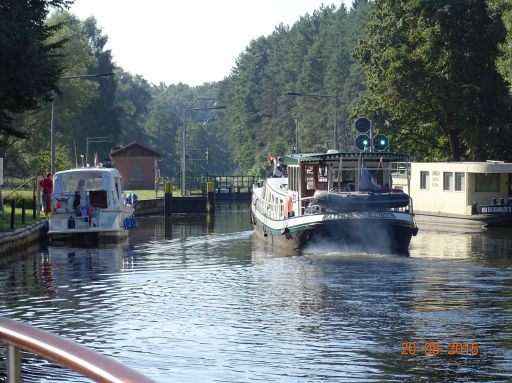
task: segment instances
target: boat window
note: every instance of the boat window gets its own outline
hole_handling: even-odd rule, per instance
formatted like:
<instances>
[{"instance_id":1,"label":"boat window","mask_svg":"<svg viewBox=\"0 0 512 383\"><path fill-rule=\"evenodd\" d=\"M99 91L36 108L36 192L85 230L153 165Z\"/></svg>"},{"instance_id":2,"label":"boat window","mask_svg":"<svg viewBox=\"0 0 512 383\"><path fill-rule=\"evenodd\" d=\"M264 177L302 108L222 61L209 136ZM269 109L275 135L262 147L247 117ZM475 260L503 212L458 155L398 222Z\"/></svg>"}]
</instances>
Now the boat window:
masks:
<instances>
[{"instance_id":1,"label":"boat window","mask_svg":"<svg viewBox=\"0 0 512 383\"><path fill-rule=\"evenodd\" d=\"M420 189L424 190L428 190L429 188L430 182L429 178L430 172L428 171L420 171Z\"/></svg>"},{"instance_id":2,"label":"boat window","mask_svg":"<svg viewBox=\"0 0 512 383\"><path fill-rule=\"evenodd\" d=\"M465 185L465 173L461 172L455 172L455 191L464 191Z\"/></svg>"},{"instance_id":3,"label":"boat window","mask_svg":"<svg viewBox=\"0 0 512 383\"><path fill-rule=\"evenodd\" d=\"M310 167L306 167L306 171L307 189L309 190L314 189L314 184L313 169Z\"/></svg>"},{"instance_id":4,"label":"boat window","mask_svg":"<svg viewBox=\"0 0 512 383\"><path fill-rule=\"evenodd\" d=\"M103 179L101 174L88 173L80 174L72 173L67 174L62 174L62 193L74 193L81 179L85 181L84 186L84 190L89 191L99 190L103 190Z\"/></svg>"},{"instance_id":5,"label":"boat window","mask_svg":"<svg viewBox=\"0 0 512 383\"><path fill-rule=\"evenodd\" d=\"M475 176L475 192L500 192L500 174L492 174L477 173Z\"/></svg>"},{"instance_id":6,"label":"boat window","mask_svg":"<svg viewBox=\"0 0 512 383\"><path fill-rule=\"evenodd\" d=\"M299 187L299 176L298 178L299 172L299 168L296 166L288 166L289 184L289 189L294 191L298 191Z\"/></svg>"},{"instance_id":7,"label":"boat window","mask_svg":"<svg viewBox=\"0 0 512 383\"><path fill-rule=\"evenodd\" d=\"M453 190L453 172L443 172L443 190L448 191L449 191Z\"/></svg>"}]
</instances>

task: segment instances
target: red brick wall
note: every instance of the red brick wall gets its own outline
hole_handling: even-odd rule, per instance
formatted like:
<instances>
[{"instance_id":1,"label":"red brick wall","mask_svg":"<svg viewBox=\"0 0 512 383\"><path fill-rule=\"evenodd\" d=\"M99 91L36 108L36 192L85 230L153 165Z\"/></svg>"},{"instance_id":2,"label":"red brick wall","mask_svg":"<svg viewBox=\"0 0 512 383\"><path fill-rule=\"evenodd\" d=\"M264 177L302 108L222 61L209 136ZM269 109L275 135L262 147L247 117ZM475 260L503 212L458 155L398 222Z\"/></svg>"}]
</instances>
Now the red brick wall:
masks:
<instances>
[{"instance_id":1,"label":"red brick wall","mask_svg":"<svg viewBox=\"0 0 512 383\"><path fill-rule=\"evenodd\" d=\"M121 174L123 186L124 190L128 189L133 190L154 190L155 186L155 163L156 159L153 157L120 157L115 158L114 165L119 171ZM135 179L131 176L133 167L138 167L140 170L140 176Z\"/></svg>"}]
</instances>

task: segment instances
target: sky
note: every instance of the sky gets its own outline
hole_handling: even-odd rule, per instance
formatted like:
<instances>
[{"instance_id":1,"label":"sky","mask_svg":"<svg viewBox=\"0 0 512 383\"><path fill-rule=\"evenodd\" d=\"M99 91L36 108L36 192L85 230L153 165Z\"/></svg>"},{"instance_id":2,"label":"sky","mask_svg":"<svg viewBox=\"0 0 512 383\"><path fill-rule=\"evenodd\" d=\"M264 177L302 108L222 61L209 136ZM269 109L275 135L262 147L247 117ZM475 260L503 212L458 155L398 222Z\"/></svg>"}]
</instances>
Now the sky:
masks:
<instances>
[{"instance_id":1,"label":"sky","mask_svg":"<svg viewBox=\"0 0 512 383\"><path fill-rule=\"evenodd\" d=\"M97 25L108 38L106 49L111 49L114 62L128 72L141 75L152 84L163 82L168 85L182 83L194 86L222 80L229 75L237 57L243 52L253 39L270 35L279 24L293 25L299 18L307 13L311 14L323 4L340 6L342 2L349 8L351 0L145 0L75 0L69 11L82 20L93 15L97 21Z\"/></svg>"}]
</instances>

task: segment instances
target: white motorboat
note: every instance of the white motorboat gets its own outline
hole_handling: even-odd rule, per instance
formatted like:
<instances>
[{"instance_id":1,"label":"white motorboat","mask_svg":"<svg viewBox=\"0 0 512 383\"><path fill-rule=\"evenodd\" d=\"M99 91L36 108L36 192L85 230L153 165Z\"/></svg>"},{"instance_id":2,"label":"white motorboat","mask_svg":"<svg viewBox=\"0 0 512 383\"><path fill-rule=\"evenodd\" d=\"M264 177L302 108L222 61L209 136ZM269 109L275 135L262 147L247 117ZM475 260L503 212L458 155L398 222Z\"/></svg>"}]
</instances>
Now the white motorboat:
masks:
<instances>
[{"instance_id":1,"label":"white motorboat","mask_svg":"<svg viewBox=\"0 0 512 383\"><path fill-rule=\"evenodd\" d=\"M55 173L53 180L54 188L52 199L54 209L48 224L48 235L52 241L57 240L76 241L93 243L104 240L126 238L130 229L136 226L136 222L134 214L134 206L137 201L135 194L125 195L122 189L121 175L117 169L104 167L83 167Z\"/></svg>"}]
</instances>

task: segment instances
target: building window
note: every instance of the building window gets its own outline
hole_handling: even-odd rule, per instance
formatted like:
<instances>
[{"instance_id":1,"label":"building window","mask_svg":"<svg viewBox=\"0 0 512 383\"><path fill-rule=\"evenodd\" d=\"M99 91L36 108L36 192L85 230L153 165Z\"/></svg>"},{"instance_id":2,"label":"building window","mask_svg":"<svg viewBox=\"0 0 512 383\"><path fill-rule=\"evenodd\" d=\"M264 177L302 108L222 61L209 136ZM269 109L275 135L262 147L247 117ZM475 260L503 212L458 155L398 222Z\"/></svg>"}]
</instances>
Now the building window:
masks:
<instances>
[{"instance_id":1,"label":"building window","mask_svg":"<svg viewBox=\"0 0 512 383\"><path fill-rule=\"evenodd\" d=\"M500 174L490 174L477 173L475 176L475 192L500 192Z\"/></svg>"},{"instance_id":2,"label":"building window","mask_svg":"<svg viewBox=\"0 0 512 383\"><path fill-rule=\"evenodd\" d=\"M424 190L428 190L429 188L430 183L429 180L429 171L420 171L420 189Z\"/></svg>"},{"instance_id":3,"label":"building window","mask_svg":"<svg viewBox=\"0 0 512 383\"><path fill-rule=\"evenodd\" d=\"M464 191L465 189L465 173L461 172L456 172L455 175L455 191Z\"/></svg>"},{"instance_id":4,"label":"building window","mask_svg":"<svg viewBox=\"0 0 512 383\"><path fill-rule=\"evenodd\" d=\"M453 189L452 184L453 186L453 173L451 172L443 172L443 190L447 191L451 191Z\"/></svg>"},{"instance_id":5,"label":"building window","mask_svg":"<svg viewBox=\"0 0 512 383\"><path fill-rule=\"evenodd\" d=\"M142 167L139 165L135 165L131 167L130 172L130 181L141 181L143 180L142 175Z\"/></svg>"}]
</instances>

